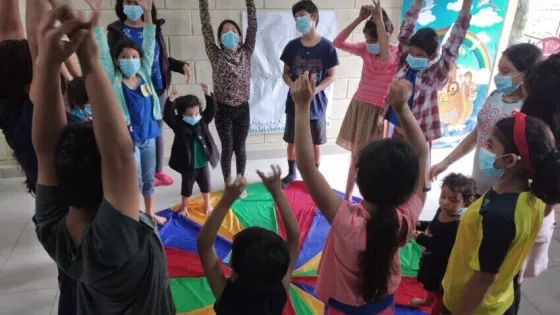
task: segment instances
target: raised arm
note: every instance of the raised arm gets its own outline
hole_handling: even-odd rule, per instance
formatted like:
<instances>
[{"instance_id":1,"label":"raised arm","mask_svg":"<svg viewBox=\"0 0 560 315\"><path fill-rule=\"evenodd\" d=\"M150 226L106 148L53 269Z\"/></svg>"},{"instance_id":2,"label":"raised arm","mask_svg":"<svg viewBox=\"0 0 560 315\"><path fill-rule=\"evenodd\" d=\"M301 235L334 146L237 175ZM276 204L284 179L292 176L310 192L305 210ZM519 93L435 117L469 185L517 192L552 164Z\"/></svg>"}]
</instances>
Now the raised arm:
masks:
<instances>
[{"instance_id":1,"label":"raised arm","mask_svg":"<svg viewBox=\"0 0 560 315\"><path fill-rule=\"evenodd\" d=\"M77 52L82 69L86 88L92 111L94 133L101 157L102 180L104 199L112 206L124 215L134 220L139 221L138 186L137 177L134 159L133 144L117 99L110 82L103 68L99 62L99 49L94 38L90 34L84 41ZM92 8L95 24L98 24L101 0L87 0ZM105 40L103 45L108 45Z\"/></svg>"},{"instance_id":2,"label":"raised arm","mask_svg":"<svg viewBox=\"0 0 560 315\"><path fill-rule=\"evenodd\" d=\"M380 61L389 61L391 57L390 51L389 38L383 19L383 10L379 1L380 0L374 0L374 12L372 16L373 20L376 24L377 33L378 41L380 48Z\"/></svg>"},{"instance_id":3,"label":"raised arm","mask_svg":"<svg viewBox=\"0 0 560 315\"><path fill-rule=\"evenodd\" d=\"M367 52L367 48L366 43L362 42L358 43L352 43L347 41L348 38L352 33L357 26L371 16L373 12L373 5L365 5L361 7L358 17L353 21L344 29L342 30L334 40L333 43L335 47L344 51L358 56L362 56Z\"/></svg>"},{"instance_id":4,"label":"raised arm","mask_svg":"<svg viewBox=\"0 0 560 315\"><path fill-rule=\"evenodd\" d=\"M151 73L152 66L154 61L155 47L156 25L152 23L152 12L151 14L153 0L141 0L137 2L143 8L144 12L143 42L142 43L143 56L142 61L142 66L147 73Z\"/></svg>"},{"instance_id":5,"label":"raised arm","mask_svg":"<svg viewBox=\"0 0 560 315\"><path fill-rule=\"evenodd\" d=\"M294 214L291 207L282 190L281 183L281 168L277 165L271 165L272 171L272 175L268 176L261 171L257 171L259 176L274 199L276 204L286 231L286 240L290 254L290 263L286 274L282 281L285 288L288 290L291 282L292 274L293 270L299 254L299 245L300 231Z\"/></svg>"},{"instance_id":6,"label":"raised arm","mask_svg":"<svg viewBox=\"0 0 560 315\"><path fill-rule=\"evenodd\" d=\"M226 285L227 281L220 267L220 262L213 244L223 220L233 203L240 195L244 190L247 183L244 177L239 176L233 183L227 183L223 196L209 216L199 232L197 239L197 244L198 254L206 277L216 300L219 300Z\"/></svg>"},{"instance_id":7,"label":"raised arm","mask_svg":"<svg viewBox=\"0 0 560 315\"><path fill-rule=\"evenodd\" d=\"M112 58L108 40L106 32L104 28L98 25L98 21L93 32L99 51L99 57L100 63L102 67L105 71L110 80L114 79L116 72L115 65ZM100 20L102 12L99 9L99 13L97 13ZM98 1L96 0L90 0L93 1Z\"/></svg>"},{"instance_id":8,"label":"raised arm","mask_svg":"<svg viewBox=\"0 0 560 315\"><path fill-rule=\"evenodd\" d=\"M199 9L200 17L202 28L202 33L205 45L206 52L208 56L208 58L212 61L217 52L221 49L216 45L216 40L215 40L213 28L211 22L211 18L208 5L208 0L199 0Z\"/></svg>"},{"instance_id":9,"label":"raised arm","mask_svg":"<svg viewBox=\"0 0 560 315\"><path fill-rule=\"evenodd\" d=\"M205 95L206 103L206 107L203 113L202 112L203 120L204 120L206 124L210 124L214 119L216 115L217 111L217 104L215 99L211 93L210 94L209 89L206 84L202 83L201 87Z\"/></svg>"},{"instance_id":10,"label":"raised arm","mask_svg":"<svg viewBox=\"0 0 560 315\"><path fill-rule=\"evenodd\" d=\"M2 0L0 3L0 42L6 40L21 40L25 39L24 29L22 21L21 21L19 4L20 0Z\"/></svg>"},{"instance_id":11,"label":"raised arm","mask_svg":"<svg viewBox=\"0 0 560 315\"><path fill-rule=\"evenodd\" d=\"M409 45L410 39L414 33L415 28L418 20L420 11L422 7L422 0L414 0L414 2L406 13L403 19L398 37L398 58L402 59L406 53L407 55L409 50Z\"/></svg>"},{"instance_id":12,"label":"raised arm","mask_svg":"<svg viewBox=\"0 0 560 315\"><path fill-rule=\"evenodd\" d=\"M27 0L25 16L26 22L27 38L29 46L30 54L33 62L37 59L38 53L38 39L37 30L38 32L37 23L46 15L44 14L52 8L48 0ZM19 18L19 11L17 14Z\"/></svg>"},{"instance_id":13,"label":"raised arm","mask_svg":"<svg viewBox=\"0 0 560 315\"><path fill-rule=\"evenodd\" d=\"M296 141L295 141L297 165L306 186L312 198L330 224L332 222L342 202L342 200L332 189L325 178L316 167L314 161L313 144L310 129L310 123L309 119L310 113L310 105L315 93L316 88L314 80L309 80L309 72L306 72L295 81L291 88L291 92L292 98L295 104L295 123Z\"/></svg>"},{"instance_id":14,"label":"raised arm","mask_svg":"<svg viewBox=\"0 0 560 315\"><path fill-rule=\"evenodd\" d=\"M166 124L174 131L176 127L178 122L176 111L175 103L171 96L169 96L166 101L165 105L163 109L163 119Z\"/></svg>"},{"instance_id":15,"label":"raised arm","mask_svg":"<svg viewBox=\"0 0 560 315\"><path fill-rule=\"evenodd\" d=\"M257 17L255 5L254 0L246 0L247 12L248 25L246 33L244 48L251 53L253 52L256 44L257 29L258 29L257 21Z\"/></svg>"},{"instance_id":16,"label":"raised arm","mask_svg":"<svg viewBox=\"0 0 560 315\"><path fill-rule=\"evenodd\" d=\"M55 171L55 160L56 148L61 132L66 125L66 116L61 94L60 79L60 68L63 63L78 47L84 36L85 23L75 18L68 18L73 15L68 6L60 6L49 12L45 12L38 27L38 46L39 57L36 62L36 67L30 93L31 100L34 104L32 126L32 141L38 162L38 184L49 186L54 186L58 184ZM62 37L66 34L75 34L69 41L62 41ZM62 23L59 27L54 26L58 20Z\"/></svg>"},{"instance_id":17,"label":"raised arm","mask_svg":"<svg viewBox=\"0 0 560 315\"><path fill-rule=\"evenodd\" d=\"M387 99L397 116L403 130L405 141L408 142L418 155L418 164L419 170L415 193L424 204L426 197L426 193L424 190L425 182L426 164L428 153L428 149L426 141L422 131L410 109L408 106L407 102L411 94L411 84L405 80L400 80L392 83Z\"/></svg>"},{"instance_id":18,"label":"raised arm","mask_svg":"<svg viewBox=\"0 0 560 315\"><path fill-rule=\"evenodd\" d=\"M436 88L441 89L448 79L449 74L459 55L460 48L464 42L470 23L471 16L470 12L472 4L472 0L464 0L462 8L456 21L446 42L442 48L441 55L431 71L434 71L432 77L435 82Z\"/></svg>"}]
</instances>

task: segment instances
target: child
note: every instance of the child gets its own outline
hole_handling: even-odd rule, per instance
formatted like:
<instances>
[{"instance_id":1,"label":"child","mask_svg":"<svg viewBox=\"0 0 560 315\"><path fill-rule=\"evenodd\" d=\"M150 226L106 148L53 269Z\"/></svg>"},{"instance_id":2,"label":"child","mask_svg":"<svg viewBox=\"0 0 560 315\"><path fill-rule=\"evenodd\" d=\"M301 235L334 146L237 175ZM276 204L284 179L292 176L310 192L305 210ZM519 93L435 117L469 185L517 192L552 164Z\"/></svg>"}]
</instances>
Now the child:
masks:
<instances>
[{"instance_id":1,"label":"child","mask_svg":"<svg viewBox=\"0 0 560 315\"><path fill-rule=\"evenodd\" d=\"M497 89L489 95L477 116L477 127L441 162L435 165L430 169L429 178L433 180L451 165L475 149L475 156L472 175L477 185L477 195L482 195L495 184L497 179L486 176L481 170L477 158L481 150L485 145L496 122L510 115L513 111L517 111L522 107L525 96L522 88L526 71L542 60L542 51L533 44L523 43L506 48L499 60L498 65L499 74L494 78Z\"/></svg>"},{"instance_id":2,"label":"child","mask_svg":"<svg viewBox=\"0 0 560 315\"><path fill-rule=\"evenodd\" d=\"M315 294L326 306L326 315L352 314L394 314L394 294L401 277L398 248L404 246L413 233L426 196L423 187L424 169L427 153L427 146L421 130L406 103L411 93L410 83L402 80L393 82L388 98L402 125L409 144L401 140L391 139L374 141L361 152L358 160L356 182L364 199L363 203L355 205L339 197L331 188L323 176L314 166L311 134L308 116L315 91L315 85L312 78L310 83L308 71L293 84L291 93L295 103L296 149L299 170L311 196L331 226L319 266Z\"/></svg>"},{"instance_id":3,"label":"child","mask_svg":"<svg viewBox=\"0 0 560 315\"><path fill-rule=\"evenodd\" d=\"M92 115L90 106L88 103L89 101L83 77L75 77L68 82L67 93L67 104L68 102L67 110L80 121L87 120L92 120Z\"/></svg>"},{"instance_id":4,"label":"child","mask_svg":"<svg viewBox=\"0 0 560 315\"><path fill-rule=\"evenodd\" d=\"M168 54L167 44L161 30L166 20L157 18L157 10L154 4L152 4L152 20L156 26L155 41L154 60L151 73L151 80L159 99L159 104L163 106L166 103L168 90L171 84L171 72L184 74L186 78L186 84L190 84L190 68L189 64L171 57ZM120 40L128 38L135 41L139 46L143 46L143 28L144 24L143 11L136 0L117 0L112 2L115 6L115 10L118 20L112 23L107 26L107 36L110 49L113 49ZM173 178L163 172L164 156L164 138L161 134L156 140L156 163L155 186L168 186L173 184ZM161 128L163 122L159 120L157 125ZM165 110L161 108L162 113Z\"/></svg>"},{"instance_id":5,"label":"child","mask_svg":"<svg viewBox=\"0 0 560 315\"><path fill-rule=\"evenodd\" d=\"M433 305L431 315L441 315L441 310L443 293L441 287L441 282L444 276L449 258L455 239L459 225L461 213L474 201L476 190L476 185L473 179L460 174L452 173L444 178L441 192L439 200L439 208L432 221L420 221L417 226L419 231L424 231L424 233L417 232L416 237L417 243L424 247L424 252L422 258L419 272L417 278L423 285L425 290L429 292L427 300L415 299L410 300L410 305L415 306L426 306Z\"/></svg>"},{"instance_id":6,"label":"child","mask_svg":"<svg viewBox=\"0 0 560 315\"><path fill-rule=\"evenodd\" d=\"M352 159L348 174L345 196L345 200L351 200L354 187L355 168L359 152L371 141L383 139L383 123L386 111L385 100L392 79L397 69L396 48L389 46L389 37L393 30L393 26L387 14L376 0L373 5L362 6L359 16L345 29L337 37L333 43L337 48L362 57L363 61L362 77L357 90L348 108L337 140L337 144L352 152ZM366 42L352 43L346 41L356 27L371 16L371 19L366 22L363 32Z\"/></svg>"},{"instance_id":7,"label":"child","mask_svg":"<svg viewBox=\"0 0 560 315\"><path fill-rule=\"evenodd\" d=\"M241 29L235 21L227 19L221 22L217 30L217 34L220 44L216 45L209 9L208 0L199 0L200 18L202 25L202 32L206 51L212 67L213 88L215 93L218 106L215 124L221 143L222 150L221 155L221 164L224 182L229 182L231 178L231 165L233 153L235 153L236 163L236 174L244 176L247 161L246 150L246 142L250 125L250 115L249 104L251 76L251 61L256 42L257 30L257 14L254 0L246 0L247 14L247 29L244 43ZM244 191L241 197L245 198L248 192Z\"/></svg>"},{"instance_id":8,"label":"child","mask_svg":"<svg viewBox=\"0 0 560 315\"><path fill-rule=\"evenodd\" d=\"M213 244L221 224L230 207L245 189L246 181L241 175L232 183L226 184L224 195L200 231L197 241L199 256L206 276L216 301L214 309L217 315L232 314L261 314L278 315L282 314L286 303L293 270L299 251L299 230L296 219L284 194L281 187L281 169L276 165L272 165L272 176L257 171L264 184L274 199L286 229L287 240L285 241L275 233L259 227L250 227L235 235L232 245L230 265L232 272L230 278L226 278L220 268L220 262Z\"/></svg>"},{"instance_id":9,"label":"child","mask_svg":"<svg viewBox=\"0 0 560 315\"><path fill-rule=\"evenodd\" d=\"M414 31L422 5L422 0L415 0L405 16L399 35L398 58L400 62L399 69L396 75L396 79L405 79L412 83L413 92L408 104L423 132L426 140L431 146L431 141L441 137L441 128L438 105L438 91L442 89L448 80L448 76L459 55L459 51L470 25L472 0L463 0L462 8L446 42L443 46L439 58L437 54L439 43L439 38L435 30L430 28L422 28L412 35ZM393 111L389 109L386 117L395 127L394 136L403 137L399 122ZM430 157L428 157L428 163L425 167L430 168Z\"/></svg>"},{"instance_id":10,"label":"child","mask_svg":"<svg viewBox=\"0 0 560 315\"><path fill-rule=\"evenodd\" d=\"M152 22L151 10L153 0L140 0L139 5L144 9L144 41L141 49L133 40L123 39L116 44L110 53L105 31L102 27L98 27L93 31L101 51L101 62L111 82L127 124L134 144L136 165L140 190L143 196L146 213L152 216L159 225L165 224L166 219L152 213L153 196L155 185L156 155L155 139L162 134L157 122L162 118L158 96L151 81L152 66L154 57L156 27Z\"/></svg>"},{"instance_id":11,"label":"child","mask_svg":"<svg viewBox=\"0 0 560 315\"><path fill-rule=\"evenodd\" d=\"M38 40L40 60L36 64L30 95L34 102L33 112L32 141L38 160L38 176L34 222L38 239L46 251L63 271L76 281L73 294L79 297L74 309L59 309L60 314L147 314L170 315L176 313L170 291L166 267L166 257L153 220L146 214L139 212L138 187L130 134L110 82L99 61L99 50L92 35L91 25L97 25L102 0L88 0L92 8L93 21L85 24L81 19L82 14L76 14L66 6L57 7L41 16ZM76 48L93 110L93 121L66 125L59 78L59 66ZM67 45L60 45L61 39L65 32L71 40ZM72 293L61 291L61 299Z\"/></svg>"},{"instance_id":12,"label":"child","mask_svg":"<svg viewBox=\"0 0 560 315\"><path fill-rule=\"evenodd\" d=\"M442 285L444 292L444 313L457 315L472 314L503 315L514 302L513 279L519 272L535 241L545 216L552 210L544 204L554 205L560 202L559 188L560 178L560 154L556 148L554 138L550 129L542 120L517 112L513 117L505 118L496 123L491 135L478 157L481 170L488 176L497 178L497 184L469 207L463 215Z\"/></svg>"},{"instance_id":13,"label":"child","mask_svg":"<svg viewBox=\"0 0 560 315\"><path fill-rule=\"evenodd\" d=\"M310 122L310 129L313 135L314 159L317 168L320 163L320 146L327 142L326 127L326 119L327 97L325 91L335 80L335 68L339 63L337 53L333 44L318 33L317 28L319 20L319 14L317 6L310 0L302 0L293 5L292 10L293 15L296 20L296 27L302 36L291 41L287 44L280 58L284 63L283 79L290 88L297 78L307 71L313 76L317 83L317 93L312 102L309 118ZM289 92L286 102L286 125L283 140L288 143L287 151L289 171L286 177L282 179L282 184L285 189L296 177L296 161L294 140L295 134L295 114L294 103Z\"/></svg>"},{"instance_id":14,"label":"child","mask_svg":"<svg viewBox=\"0 0 560 315\"><path fill-rule=\"evenodd\" d=\"M182 197L182 214L188 217L188 199L191 195L194 183L198 184L202 194L207 215L211 212L212 208L210 203L211 181L208 164L215 168L219 159L219 153L208 127L216 115L216 102L210 93L206 84L200 84L205 94L206 102L206 109L201 113L201 102L196 96L192 95L183 96L175 99L178 91L174 88L164 108L163 118L166 123L175 133L175 137L171 151L169 166L182 175L181 193Z\"/></svg>"}]
</instances>

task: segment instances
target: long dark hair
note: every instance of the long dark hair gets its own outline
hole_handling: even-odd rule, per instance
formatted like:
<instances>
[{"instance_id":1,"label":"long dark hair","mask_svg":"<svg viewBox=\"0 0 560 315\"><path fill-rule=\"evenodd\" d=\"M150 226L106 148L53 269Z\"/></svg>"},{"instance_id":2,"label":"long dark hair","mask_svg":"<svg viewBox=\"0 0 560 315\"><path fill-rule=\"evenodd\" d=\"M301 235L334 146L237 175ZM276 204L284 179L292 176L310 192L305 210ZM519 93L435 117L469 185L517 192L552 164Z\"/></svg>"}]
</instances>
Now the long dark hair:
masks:
<instances>
[{"instance_id":1,"label":"long dark hair","mask_svg":"<svg viewBox=\"0 0 560 315\"><path fill-rule=\"evenodd\" d=\"M368 302L380 299L388 294L388 281L391 273L395 271L394 258L400 244L406 240L399 230L396 208L406 202L412 194L417 184L419 171L418 156L409 144L401 140L386 139L371 143L361 152L357 166L357 176L356 181L364 200L374 205L375 209L369 212L371 216L367 223L366 249L359 256L360 275L360 290L364 301Z\"/></svg>"},{"instance_id":2,"label":"long dark hair","mask_svg":"<svg viewBox=\"0 0 560 315\"><path fill-rule=\"evenodd\" d=\"M555 204L560 203L560 153L556 150L554 137L550 128L540 118L527 116L525 133L529 154L530 162L534 169L533 175L527 170L527 174L528 178L532 179L531 188L532 193L547 204ZM514 141L514 132L515 118L509 117L497 122L493 132L504 147L504 154L512 153L517 155L521 155Z\"/></svg>"},{"instance_id":3,"label":"long dark hair","mask_svg":"<svg viewBox=\"0 0 560 315\"><path fill-rule=\"evenodd\" d=\"M503 55L507 57L516 69L520 72L524 72L528 70L532 67L539 62L543 60L543 56L541 50L536 46L532 44L528 43L522 43L511 46L504 50Z\"/></svg>"},{"instance_id":4,"label":"long dark hair","mask_svg":"<svg viewBox=\"0 0 560 315\"><path fill-rule=\"evenodd\" d=\"M124 12L124 0L117 0L115 7L115 11L118 18L121 22L123 22L128 19L128 18ZM156 9L155 3L153 3L152 8L152 19L154 22L157 21L157 7ZM143 21L144 17L142 14L142 19Z\"/></svg>"},{"instance_id":5,"label":"long dark hair","mask_svg":"<svg viewBox=\"0 0 560 315\"><path fill-rule=\"evenodd\" d=\"M551 129L556 139L556 147L560 149L560 54L550 55L548 59L539 63L527 71L524 78L524 88L528 94L522 107L521 111L529 116L537 117L543 120Z\"/></svg>"}]
</instances>

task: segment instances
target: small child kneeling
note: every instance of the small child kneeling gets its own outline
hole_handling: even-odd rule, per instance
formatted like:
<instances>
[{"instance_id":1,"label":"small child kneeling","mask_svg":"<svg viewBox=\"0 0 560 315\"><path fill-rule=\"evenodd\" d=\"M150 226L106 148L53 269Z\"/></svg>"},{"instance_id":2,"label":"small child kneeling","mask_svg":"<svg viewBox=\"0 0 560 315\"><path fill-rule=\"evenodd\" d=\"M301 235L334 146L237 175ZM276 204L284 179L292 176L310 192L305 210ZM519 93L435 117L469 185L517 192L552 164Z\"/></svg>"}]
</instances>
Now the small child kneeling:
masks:
<instances>
[{"instance_id":1,"label":"small child kneeling","mask_svg":"<svg viewBox=\"0 0 560 315\"><path fill-rule=\"evenodd\" d=\"M188 198L192 196L193 187L195 182L199 185L204 201L206 212L210 213L212 209L209 198L211 190L211 182L208 164L215 168L220 158L218 150L208 127L216 115L217 106L213 96L209 93L207 85L201 84L206 100L206 108L201 114L201 103L197 96L189 95L176 98L177 91L174 87L165 105L163 118L166 123L175 133L169 164L171 168L182 175L181 193L182 197L182 207L181 214L188 216Z\"/></svg>"},{"instance_id":2,"label":"small child kneeling","mask_svg":"<svg viewBox=\"0 0 560 315\"><path fill-rule=\"evenodd\" d=\"M423 284L425 290L429 292L426 300L415 298L410 301L410 306L432 306L432 310L431 314L441 314L443 293L441 284L447 267L448 262L455 240L459 226L461 216L464 211L474 200L476 193L476 184L472 178L459 174L452 173L443 179L443 183L439 200L439 207L432 221L418 221L416 230L425 231L416 233L416 242L423 247L424 250L417 279Z\"/></svg>"}]
</instances>

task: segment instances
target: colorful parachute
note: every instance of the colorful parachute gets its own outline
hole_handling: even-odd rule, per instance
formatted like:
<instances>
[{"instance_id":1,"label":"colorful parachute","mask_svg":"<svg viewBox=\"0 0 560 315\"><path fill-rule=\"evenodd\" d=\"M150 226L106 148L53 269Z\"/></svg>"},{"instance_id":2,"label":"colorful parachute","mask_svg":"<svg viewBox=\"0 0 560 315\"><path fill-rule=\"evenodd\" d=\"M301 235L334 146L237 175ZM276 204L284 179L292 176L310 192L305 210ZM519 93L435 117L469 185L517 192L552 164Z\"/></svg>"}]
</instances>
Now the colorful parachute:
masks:
<instances>
[{"instance_id":1,"label":"colorful parachute","mask_svg":"<svg viewBox=\"0 0 560 315\"><path fill-rule=\"evenodd\" d=\"M198 258L196 244L196 236L206 218L202 198L190 201L189 219L174 213L175 207L159 212L169 221L159 230L167 257L171 289L178 315L191 315L214 314L213 309L214 299ZM300 239L300 254L293 273L292 284L289 291L289 300L282 315L319 315L324 313L324 304L315 297L314 291L317 275L317 269L326 237L330 227L307 192L302 182L296 182L284 191L293 209L301 232ZM262 184L255 184L247 186L248 197L233 204L220 229L215 245L218 256L223 260L229 255L233 236L246 227L259 226L275 232L285 238L285 231L271 196ZM425 293L415 278L421 253L419 247L414 243L410 243L401 250L401 262L403 270L403 280L395 296L397 305L407 305L410 297L424 297ZM396 315L429 315L429 309L418 310L397 306ZM211 194L212 204L216 204L221 197L221 191ZM224 265L224 274L229 275L229 269Z\"/></svg>"}]
</instances>

